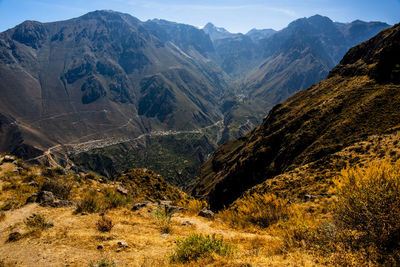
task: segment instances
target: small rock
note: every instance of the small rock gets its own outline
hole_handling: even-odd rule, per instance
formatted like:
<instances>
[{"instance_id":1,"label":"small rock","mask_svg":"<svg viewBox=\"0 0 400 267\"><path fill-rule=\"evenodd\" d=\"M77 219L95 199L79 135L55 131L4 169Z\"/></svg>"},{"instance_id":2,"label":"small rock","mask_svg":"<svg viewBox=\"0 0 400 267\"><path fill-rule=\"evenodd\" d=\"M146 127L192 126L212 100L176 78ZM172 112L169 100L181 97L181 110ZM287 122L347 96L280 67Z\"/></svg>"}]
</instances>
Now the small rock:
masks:
<instances>
[{"instance_id":1,"label":"small rock","mask_svg":"<svg viewBox=\"0 0 400 267\"><path fill-rule=\"evenodd\" d=\"M304 200L307 201L313 201L315 198L315 196L307 194L305 195L304 196Z\"/></svg>"},{"instance_id":2,"label":"small rock","mask_svg":"<svg viewBox=\"0 0 400 267\"><path fill-rule=\"evenodd\" d=\"M117 247L116 252L120 252L121 250L122 249L118 248Z\"/></svg>"},{"instance_id":3,"label":"small rock","mask_svg":"<svg viewBox=\"0 0 400 267\"><path fill-rule=\"evenodd\" d=\"M46 226L49 227L54 227L54 223L52 221L48 221L50 222L47 222Z\"/></svg>"},{"instance_id":4,"label":"small rock","mask_svg":"<svg viewBox=\"0 0 400 267\"><path fill-rule=\"evenodd\" d=\"M8 239L9 242L16 241L22 238L22 230L17 230L15 231L10 233Z\"/></svg>"},{"instance_id":5,"label":"small rock","mask_svg":"<svg viewBox=\"0 0 400 267\"><path fill-rule=\"evenodd\" d=\"M128 189L127 189L120 185L119 184L116 188L117 192L121 193L122 194L127 195L128 193Z\"/></svg>"},{"instance_id":6,"label":"small rock","mask_svg":"<svg viewBox=\"0 0 400 267\"><path fill-rule=\"evenodd\" d=\"M165 233L166 234L163 234L162 233L161 238L165 238L169 236L169 234Z\"/></svg>"},{"instance_id":7,"label":"small rock","mask_svg":"<svg viewBox=\"0 0 400 267\"><path fill-rule=\"evenodd\" d=\"M98 250L101 250L105 247L101 244L99 244L97 247Z\"/></svg>"},{"instance_id":8,"label":"small rock","mask_svg":"<svg viewBox=\"0 0 400 267\"><path fill-rule=\"evenodd\" d=\"M38 195L38 193L34 193L28 197L26 201L26 203L31 203L36 202Z\"/></svg>"},{"instance_id":9,"label":"small rock","mask_svg":"<svg viewBox=\"0 0 400 267\"><path fill-rule=\"evenodd\" d=\"M101 192L101 190L99 189L97 189L97 192Z\"/></svg>"},{"instance_id":10,"label":"small rock","mask_svg":"<svg viewBox=\"0 0 400 267\"><path fill-rule=\"evenodd\" d=\"M212 219L213 217L214 219L214 212L212 212L212 211L205 208L204 208L199 212L198 216L199 216Z\"/></svg>"},{"instance_id":11,"label":"small rock","mask_svg":"<svg viewBox=\"0 0 400 267\"><path fill-rule=\"evenodd\" d=\"M116 265L121 265L122 263L123 262L119 260L115 260L114 263Z\"/></svg>"},{"instance_id":12,"label":"small rock","mask_svg":"<svg viewBox=\"0 0 400 267\"><path fill-rule=\"evenodd\" d=\"M32 180L33 181L31 181L27 184L30 186L38 187L39 186L38 183Z\"/></svg>"},{"instance_id":13,"label":"small rock","mask_svg":"<svg viewBox=\"0 0 400 267\"><path fill-rule=\"evenodd\" d=\"M13 156L9 155L6 155L4 156L2 161L5 162L13 162L17 159Z\"/></svg>"},{"instance_id":14,"label":"small rock","mask_svg":"<svg viewBox=\"0 0 400 267\"><path fill-rule=\"evenodd\" d=\"M135 203L132 208L133 211L135 211L147 206L150 202L146 201L144 202Z\"/></svg>"},{"instance_id":15,"label":"small rock","mask_svg":"<svg viewBox=\"0 0 400 267\"><path fill-rule=\"evenodd\" d=\"M166 200L162 200L164 201L160 201L160 205L169 206L173 205L172 204L172 201Z\"/></svg>"},{"instance_id":16,"label":"small rock","mask_svg":"<svg viewBox=\"0 0 400 267\"><path fill-rule=\"evenodd\" d=\"M184 223L183 221L181 225L184 226L189 226L193 225L193 223L189 221L184 221Z\"/></svg>"},{"instance_id":17,"label":"small rock","mask_svg":"<svg viewBox=\"0 0 400 267\"><path fill-rule=\"evenodd\" d=\"M125 248L129 247L128 243L124 241L118 241L118 243L117 243L119 247L121 247Z\"/></svg>"}]
</instances>

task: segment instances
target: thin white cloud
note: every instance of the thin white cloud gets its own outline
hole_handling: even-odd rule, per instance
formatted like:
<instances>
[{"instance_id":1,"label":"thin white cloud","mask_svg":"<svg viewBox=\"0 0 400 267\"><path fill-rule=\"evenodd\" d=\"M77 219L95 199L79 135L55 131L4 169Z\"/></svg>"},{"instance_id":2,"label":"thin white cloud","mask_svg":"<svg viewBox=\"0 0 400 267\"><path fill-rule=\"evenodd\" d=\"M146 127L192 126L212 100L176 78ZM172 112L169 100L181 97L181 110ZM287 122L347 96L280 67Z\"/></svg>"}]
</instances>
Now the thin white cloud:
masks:
<instances>
[{"instance_id":1,"label":"thin white cloud","mask_svg":"<svg viewBox=\"0 0 400 267\"><path fill-rule=\"evenodd\" d=\"M216 10L214 11L222 10L220 11L227 10L239 10L243 9L264 10L276 13L280 13L291 17L295 17L298 15L293 10L282 8L276 8L258 4L240 5L221 5L199 4L169 4L152 1L141 1L129 0L131 1L114 0L116 1L134 6L140 6L146 8L155 8L165 10L165 9L186 10L211 11Z\"/></svg>"}]
</instances>

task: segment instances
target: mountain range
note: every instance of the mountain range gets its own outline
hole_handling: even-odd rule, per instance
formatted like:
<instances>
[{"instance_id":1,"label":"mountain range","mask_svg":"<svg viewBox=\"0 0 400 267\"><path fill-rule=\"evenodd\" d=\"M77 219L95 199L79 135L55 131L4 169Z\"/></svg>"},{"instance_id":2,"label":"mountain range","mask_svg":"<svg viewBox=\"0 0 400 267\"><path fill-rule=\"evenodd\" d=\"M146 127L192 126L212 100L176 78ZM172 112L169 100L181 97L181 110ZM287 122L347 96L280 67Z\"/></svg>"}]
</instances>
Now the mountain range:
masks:
<instances>
[{"instance_id":1,"label":"mountain range","mask_svg":"<svg viewBox=\"0 0 400 267\"><path fill-rule=\"evenodd\" d=\"M208 23L204 29L158 19L143 22L129 15L111 11L96 11L71 20L49 23L27 21L0 34L0 151L6 151L29 160L43 160L49 163L78 168L89 168L106 176L133 163L145 168L152 162L159 152L165 154L165 162L171 164L169 170L157 170L170 182L183 186L193 181L197 168L218 145L246 133L254 127L275 104L323 79L350 47L371 37L389 25L378 22L337 23L319 15L294 21L281 31L253 30L246 34L234 34ZM164 151L148 151L149 146L156 147L167 142L171 149ZM82 158L91 159L92 164L80 164ZM133 153L139 158L124 157ZM136 153L139 147L143 153Z\"/></svg>"}]
</instances>

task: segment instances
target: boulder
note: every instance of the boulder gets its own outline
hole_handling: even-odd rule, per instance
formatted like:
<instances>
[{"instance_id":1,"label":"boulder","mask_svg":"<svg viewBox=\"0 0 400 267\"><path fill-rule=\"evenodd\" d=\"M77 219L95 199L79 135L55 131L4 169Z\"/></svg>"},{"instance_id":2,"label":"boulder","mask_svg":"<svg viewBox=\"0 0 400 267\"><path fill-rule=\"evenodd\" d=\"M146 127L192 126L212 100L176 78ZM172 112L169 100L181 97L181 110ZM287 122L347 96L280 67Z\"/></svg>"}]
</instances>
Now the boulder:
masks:
<instances>
[{"instance_id":1,"label":"boulder","mask_svg":"<svg viewBox=\"0 0 400 267\"><path fill-rule=\"evenodd\" d=\"M42 206L44 207L48 206L53 207L62 207L73 206L74 204L73 202L65 200L60 200L56 198L52 192L48 191L40 191L38 195L36 201L38 203Z\"/></svg>"},{"instance_id":2,"label":"boulder","mask_svg":"<svg viewBox=\"0 0 400 267\"><path fill-rule=\"evenodd\" d=\"M13 162L17 159L13 156L9 155L5 155L3 158L2 162L6 163L7 162Z\"/></svg>"},{"instance_id":3,"label":"boulder","mask_svg":"<svg viewBox=\"0 0 400 267\"><path fill-rule=\"evenodd\" d=\"M127 189L124 187L120 185L119 184L116 188L116 191L122 194L127 195L128 193L128 189Z\"/></svg>"},{"instance_id":4,"label":"boulder","mask_svg":"<svg viewBox=\"0 0 400 267\"><path fill-rule=\"evenodd\" d=\"M184 221L184 223L183 221L181 225L184 226L189 226L193 225L193 223L189 221Z\"/></svg>"},{"instance_id":5,"label":"boulder","mask_svg":"<svg viewBox=\"0 0 400 267\"><path fill-rule=\"evenodd\" d=\"M214 218L214 212L212 212L212 211L205 208L204 208L199 212L198 216L199 216L212 219Z\"/></svg>"},{"instance_id":6,"label":"boulder","mask_svg":"<svg viewBox=\"0 0 400 267\"><path fill-rule=\"evenodd\" d=\"M38 183L32 180L33 181L31 181L27 184L30 186L38 187L39 186Z\"/></svg>"},{"instance_id":7,"label":"boulder","mask_svg":"<svg viewBox=\"0 0 400 267\"><path fill-rule=\"evenodd\" d=\"M119 247L124 248L125 248L129 247L128 243L124 241L118 241L118 243L117 243Z\"/></svg>"}]
</instances>

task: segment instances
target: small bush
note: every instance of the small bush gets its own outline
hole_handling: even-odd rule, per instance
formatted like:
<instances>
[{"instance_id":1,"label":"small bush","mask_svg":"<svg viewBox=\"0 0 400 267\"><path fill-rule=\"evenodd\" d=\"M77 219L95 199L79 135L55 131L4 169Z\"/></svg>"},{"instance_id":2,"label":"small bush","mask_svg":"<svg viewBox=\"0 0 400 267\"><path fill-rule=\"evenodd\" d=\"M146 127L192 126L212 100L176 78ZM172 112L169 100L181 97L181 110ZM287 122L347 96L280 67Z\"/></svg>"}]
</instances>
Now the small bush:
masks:
<instances>
[{"instance_id":1,"label":"small bush","mask_svg":"<svg viewBox=\"0 0 400 267\"><path fill-rule=\"evenodd\" d=\"M203 201L192 198L192 199L185 200L177 204L186 208L187 213L192 214L196 214L196 215L204 208L208 208L208 204L207 202L203 200Z\"/></svg>"},{"instance_id":2,"label":"small bush","mask_svg":"<svg viewBox=\"0 0 400 267\"><path fill-rule=\"evenodd\" d=\"M111 209L121 207L126 205L127 203L127 198L119 193L115 192L111 190L107 190L105 194L105 196L104 201L107 209Z\"/></svg>"},{"instance_id":3,"label":"small bush","mask_svg":"<svg viewBox=\"0 0 400 267\"><path fill-rule=\"evenodd\" d=\"M160 229L161 233L170 233L172 230L171 224L171 220L173 213L170 211L166 205L164 208L159 207L154 211L153 215Z\"/></svg>"},{"instance_id":4,"label":"small bush","mask_svg":"<svg viewBox=\"0 0 400 267\"><path fill-rule=\"evenodd\" d=\"M44 182L41 187L41 191L49 191L53 193L57 198L64 199L69 199L71 192L72 188L72 184L71 183L67 183L64 181L60 179L52 179Z\"/></svg>"},{"instance_id":5,"label":"small bush","mask_svg":"<svg viewBox=\"0 0 400 267\"><path fill-rule=\"evenodd\" d=\"M91 193L86 194L82 200L78 202L76 211L74 212L79 213L83 212L94 213L99 212L102 208L101 201L99 200L95 191L89 192Z\"/></svg>"},{"instance_id":6,"label":"small bush","mask_svg":"<svg viewBox=\"0 0 400 267\"><path fill-rule=\"evenodd\" d=\"M226 243L221 239L216 238L215 235L210 236L208 235L197 234L193 234L188 237L184 239L177 239L177 246L174 252L170 257L170 261L174 263L185 263L193 261L196 261L200 258L205 258L211 256L213 252L222 256L226 256L231 254L233 250L232 246Z\"/></svg>"},{"instance_id":7,"label":"small bush","mask_svg":"<svg viewBox=\"0 0 400 267\"><path fill-rule=\"evenodd\" d=\"M97 221L96 226L97 224L97 229L102 232L110 232L114 225L111 219L105 216L103 216Z\"/></svg>"},{"instance_id":8,"label":"small bush","mask_svg":"<svg viewBox=\"0 0 400 267\"><path fill-rule=\"evenodd\" d=\"M44 216L40 215L33 215L25 220L25 225L30 228L32 229L43 230L49 227L49 223L47 221Z\"/></svg>"},{"instance_id":9,"label":"small bush","mask_svg":"<svg viewBox=\"0 0 400 267\"><path fill-rule=\"evenodd\" d=\"M338 199L334 210L338 224L345 228L357 231L360 244L375 247L379 252L384 254L391 253L400 248L400 160L393 164L389 161L376 162L372 162L365 168L348 168L342 171L342 175L340 179L336 180Z\"/></svg>"},{"instance_id":10,"label":"small bush","mask_svg":"<svg viewBox=\"0 0 400 267\"><path fill-rule=\"evenodd\" d=\"M0 222L5 220L6 216L5 212L1 211L0 212Z\"/></svg>"},{"instance_id":11,"label":"small bush","mask_svg":"<svg viewBox=\"0 0 400 267\"><path fill-rule=\"evenodd\" d=\"M45 168L42 172L43 175L49 177L54 177L62 175L65 175L65 170L63 168L59 167L54 167L56 168Z\"/></svg>"},{"instance_id":12,"label":"small bush","mask_svg":"<svg viewBox=\"0 0 400 267\"><path fill-rule=\"evenodd\" d=\"M219 213L219 217L230 222L233 227L246 227L250 225L256 225L265 228L283 219L287 219L290 213L288 205L286 200L279 198L272 194L259 194L255 193L255 194L245 196L236 201L234 205L229 209Z\"/></svg>"}]
</instances>

